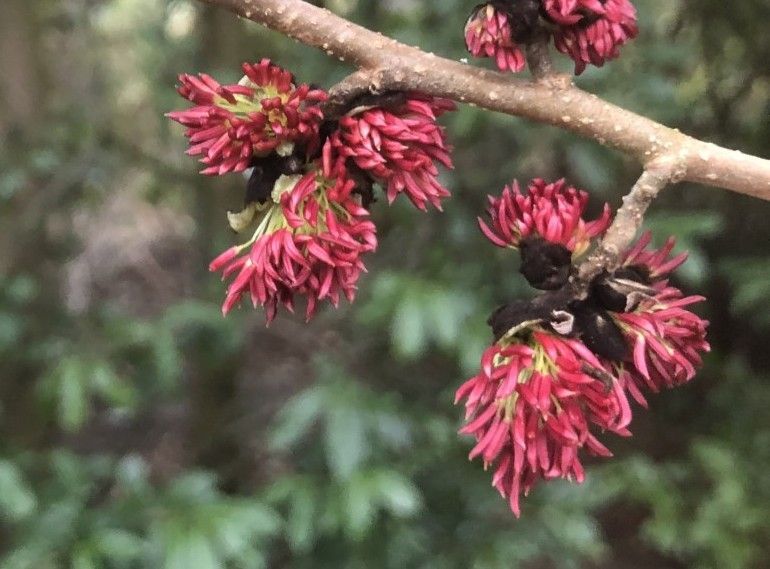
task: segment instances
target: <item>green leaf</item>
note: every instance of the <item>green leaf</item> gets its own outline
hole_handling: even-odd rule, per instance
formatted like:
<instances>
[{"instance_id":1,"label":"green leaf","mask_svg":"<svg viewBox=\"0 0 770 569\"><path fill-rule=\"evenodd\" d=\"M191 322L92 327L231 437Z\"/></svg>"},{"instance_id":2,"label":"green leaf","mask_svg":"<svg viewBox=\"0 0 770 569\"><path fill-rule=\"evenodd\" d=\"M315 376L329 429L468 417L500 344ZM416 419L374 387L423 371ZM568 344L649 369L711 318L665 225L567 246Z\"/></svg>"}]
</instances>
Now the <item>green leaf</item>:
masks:
<instances>
[{"instance_id":1,"label":"green leaf","mask_svg":"<svg viewBox=\"0 0 770 569\"><path fill-rule=\"evenodd\" d=\"M326 416L325 437L325 448L327 463L333 475L339 479L349 478L367 456L368 448L366 440L365 427L361 413L352 407L345 407L330 410Z\"/></svg>"},{"instance_id":2,"label":"green leaf","mask_svg":"<svg viewBox=\"0 0 770 569\"><path fill-rule=\"evenodd\" d=\"M82 545L76 548L72 556L71 565L71 569L98 569L102 566L98 561L91 547Z\"/></svg>"},{"instance_id":3,"label":"green leaf","mask_svg":"<svg viewBox=\"0 0 770 569\"><path fill-rule=\"evenodd\" d=\"M318 513L318 497L313 485L307 483L303 480L298 479L290 497L288 516L286 527L287 539L292 550L299 552L306 552L311 548L315 540L315 524Z\"/></svg>"},{"instance_id":4,"label":"green leaf","mask_svg":"<svg viewBox=\"0 0 770 569\"><path fill-rule=\"evenodd\" d=\"M374 487L379 494L380 500L384 507L396 516L405 517L410 516L417 512L422 506L422 500L419 492L412 482L397 472L393 471L382 471L377 473L373 480Z\"/></svg>"},{"instance_id":5,"label":"green leaf","mask_svg":"<svg viewBox=\"0 0 770 569\"><path fill-rule=\"evenodd\" d=\"M18 342L22 335L23 325L20 317L6 313L0 312L0 350L4 351L13 348Z\"/></svg>"},{"instance_id":6,"label":"green leaf","mask_svg":"<svg viewBox=\"0 0 770 569\"><path fill-rule=\"evenodd\" d=\"M64 361L56 374L58 391L59 419L60 423L65 430L73 432L79 429L85 421L88 415L88 405L86 385L87 375L82 362L73 357Z\"/></svg>"},{"instance_id":7,"label":"green leaf","mask_svg":"<svg viewBox=\"0 0 770 569\"><path fill-rule=\"evenodd\" d=\"M143 551L144 545L144 541L136 535L128 531L120 529L105 529L98 532L95 537L95 542L103 556L109 560L124 563L138 560Z\"/></svg>"},{"instance_id":8,"label":"green leaf","mask_svg":"<svg viewBox=\"0 0 770 569\"><path fill-rule=\"evenodd\" d=\"M396 354L403 358L408 359L414 358L423 352L427 343L425 320L421 304L415 296L407 291L404 297L398 306L394 315L391 327L391 340Z\"/></svg>"},{"instance_id":9,"label":"green leaf","mask_svg":"<svg viewBox=\"0 0 770 569\"><path fill-rule=\"evenodd\" d=\"M24 479L22 474L18 467L13 463L7 460L0 460L0 509L10 521L17 521L27 517L36 509L36 497Z\"/></svg>"},{"instance_id":10,"label":"green leaf","mask_svg":"<svg viewBox=\"0 0 770 569\"><path fill-rule=\"evenodd\" d=\"M191 531L186 533L180 531L169 545L166 558L165 569L222 569L223 565L217 556L206 537L196 532Z\"/></svg>"},{"instance_id":11,"label":"green leaf","mask_svg":"<svg viewBox=\"0 0 770 569\"><path fill-rule=\"evenodd\" d=\"M374 521L376 510L377 490L371 482L367 473L359 473L351 478L345 485L341 492L345 517L345 531L353 540L360 540L365 537Z\"/></svg>"},{"instance_id":12,"label":"green leaf","mask_svg":"<svg viewBox=\"0 0 770 569\"><path fill-rule=\"evenodd\" d=\"M91 383L95 391L101 395L111 406L123 408L132 407L136 402L136 392L132 386L122 378L115 373L115 371L107 362L96 364L92 372Z\"/></svg>"},{"instance_id":13,"label":"green leaf","mask_svg":"<svg viewBox=\"0 0 770 569\"><path fill-rule=\"evenodd\" d=\"M270 435L269 442L271 450L277 451L286 449L294 445L310 428L319 416L323 408L324 389L318 385L304 391L290 400L284 407L279 414L277 422Z\"/></svg>"}]
</instances>

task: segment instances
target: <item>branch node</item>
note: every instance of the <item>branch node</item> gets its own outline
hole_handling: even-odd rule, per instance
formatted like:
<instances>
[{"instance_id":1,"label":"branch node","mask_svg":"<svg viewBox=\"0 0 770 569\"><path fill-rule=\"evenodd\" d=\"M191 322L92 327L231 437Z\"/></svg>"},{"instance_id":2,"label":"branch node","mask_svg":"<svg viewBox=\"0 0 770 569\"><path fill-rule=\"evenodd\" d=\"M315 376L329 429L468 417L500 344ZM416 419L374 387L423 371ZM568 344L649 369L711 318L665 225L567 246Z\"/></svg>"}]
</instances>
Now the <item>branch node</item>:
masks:
<instances>
[{"instance_id":1,"label":"branch node","mask_svg":"<svg viewBox=\"0 0 770 569\"><path fill-rule=\"evenodd\" d=\"M578 268L576 287L584 290L594 278L605 270L613 271L617 266L622 253L630 244L641 227L646 210L661 190L669 184L681 168L682 161L678 155L664 155L650 161L630 192L623 199L623 206L618 210L613 222L595 251Z\"/></svg>"}]
</instances>

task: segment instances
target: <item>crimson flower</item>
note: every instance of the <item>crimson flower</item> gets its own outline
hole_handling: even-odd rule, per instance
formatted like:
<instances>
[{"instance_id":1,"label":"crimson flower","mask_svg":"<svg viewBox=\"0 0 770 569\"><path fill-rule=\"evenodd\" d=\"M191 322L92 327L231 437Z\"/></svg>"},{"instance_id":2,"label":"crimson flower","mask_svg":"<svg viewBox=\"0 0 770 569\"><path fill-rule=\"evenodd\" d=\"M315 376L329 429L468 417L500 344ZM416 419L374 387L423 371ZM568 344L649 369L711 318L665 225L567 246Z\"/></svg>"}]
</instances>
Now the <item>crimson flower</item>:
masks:
<instances>
[{"instance_id":1,"label":"crimson flower","mask_svg":"<svg viewBox=\"0 0 770 569\"><path fill-rule=\"evenodd\" d=\"M577 257L588 249L592 238L604 234L611 221L611 209L606 203L600 217L592 221L584 221L583 216L588 200L588 194L569 185L562 179L550 184L541 179L535 179L530 183L527 194L521 192L518 182L514 181L510 187L506 185L500 197L489 196L489 206L487 212L490 218L489 225L479 217L478 221L480 228L488 239L498 247L518 248L522 239L531 236L538 236L551 243L563 245Z\"/></svg>"},{"instance_id":2,"label":"crimson flower","mask_svg":"<svg viewBox=\"0 0 770 569\"><path fill-rule=\"evenodd\" d=\"M452 163L443 128L436 123L437 116L456 107L452 101L414 93L410 93L404 102L392 108L373 107L344 117L339 121L339 130L332 137L335 150L342 156L351 159L356 166L370 175L385 186L388 200L391 204L398 194L404 193L416 207L424 211L428 202L441 209L440 199L450 195L449 191L439 182L436 161L451 169Z\"/></svg>"},{"instance_id":3,"label":"crimson flower","mask_svg":"<svg viewBox=\"0 0 770 569\"><path fill-rule=\"evenodd\" d=\"M244 63L242 67L245 75L239 84L222 85L208 75L180 75L178 93L197 105L189 109L168 113L168 117L187 127L185 135L190 139L189 155L202 156L201 161L206 167L202 170L202 174L213 175L242 171L250 167L253 157L265 156L276 150L282 155L291 154L295 144L306 146L310 155L319 145L319 127L324 115L316 104L327 99L326 93L303 84L294 86L292 74L264 59L256 64Z\"/></svg>"},{"instance_id":4,"label":"crimson flower","mask_svg":"<svg viewBox=\"0 0 770 569\"><path fill-rule=\"evenodd\" d=\"M340 162L329 160L330 146L327 142L322 166L302 176L280 177L273 192L273 203L268 205L258 227L248 242L227 250L211 263L210 270L223 272L223 279L234 276L221 309L225 315L248 293L255 308L258 304L265 308L268 324L275 318L279 304L293 312L296 294L307 297L306 316L308 320L313 316L319 302L327 300L336 308L342 295L352 302L360 273L366 270L361 256L377 247L375 224L368 218L368 211L359 204L352 193L355 185L339 166Z\"/></svg>"},{"instance_id":5,"label":"crimson flower","mask_svg":"<svg viewBox=\"0 0 770 569\"><path fill-rule=\"evenodd\" d=\"M607 369L579 340L561 337L535 326L525 330L512 331L484 352L479 373L460 387L456 393L456 402L464 401L466 423L459 433L473 435L477 442L469 456L470 460L480 455L486 467L494 465L492 484L509 503L511 509L516 516L520 516L520 496L529 492L540 479L566 478L581 483L584 479L584 471L579 454L583 449L596 456L611 456L610 452L591 432L591 425L626 436L630 435L626 428L631 419L630 407L619 382L613 378L609 386L597 376L609 376Z\"/></svg>"},{"instance_id":6,"label":"crimson flower","mask_svg":"<svg viewBox=\"0 0 770 569\"><path fill-rule=\"evenodd\" d=\"M525 58L523 52L513 39L508 15L491 4L485 4L477 7L467 20L465 27L465 40L468 51L475 57L484 57L493 58L499 70L517 72L522 70L525 64Z\"/></svg>"},{"instance_id":7,"label":"crimson flower","mask_svg":"<svg viewBox=\"0 0 770 569\"><path fill-rule=\"evenodd\" d=\"M681 291L673 287L666 287L650 299L642 301L633 312L615 314L615 318L633 348L633 360L625 366L625 381L630 394L642 405L646 404L640 388L647 388L656 394L663 388L672 388L688 382L693 379L702 362L701 352L707 352L711 349L706 339L707 322L685 307L706 299L701 296L684 296Z\"/></svg>"},{"instance_id":8,"label":"crimson flower","mask_svg":"<svg viewBox=\"0 0 770 569\"><path fill-rule=\"evenodd\" d=\"M670 237L659 250L647 250L652 235L648 232L624 254L623 265L642 267L649 276L651 287L656 290L655 294L642 299L630 312L613 313L616 322L624 333L631 348L632 360L622 365L624 382L630 394L643 405L647 405L641 390L645 388L657 393L663 388L671 388L691 381L702 362L701 352L708 352L710 347L706 339L707 322L686 308L705 299L701 296L686 296L678 289L669 285L666 277L686 260L686 253L670 256L676 241Z\"/></svg>"},{"instance_id":9,"label":"crimson flower","mask_svg":"<svg viewBox=\"0 0 770 569\"><path fill-rule=\"evenodd\" d=\"M635 37L638 32L635 6L628 0L544 0L545 13L557 26L554 32L555 47L574 61L576 74L582 73L588 63L601 67L606 60L613 59L619 55L619 47Z\"/></svg>"},{"instance_id":10,"label":"crimson flower","mask_svg":"<svg viewBox=\"0 0 770 569\"><path fill-rule=\"evenodd\" d=\"M675 237L669 237L663 246L657 250L647 250L652 238L651 232L646 231L634 245L623 254L622 261L622 266L641 266L647 271L649 279L660 288L665 286L668 282L662 279L670 274L685 262L687 258L687 252L683 252L673 257L669 258L675 244Z\"/></svg>"}]
</instances>

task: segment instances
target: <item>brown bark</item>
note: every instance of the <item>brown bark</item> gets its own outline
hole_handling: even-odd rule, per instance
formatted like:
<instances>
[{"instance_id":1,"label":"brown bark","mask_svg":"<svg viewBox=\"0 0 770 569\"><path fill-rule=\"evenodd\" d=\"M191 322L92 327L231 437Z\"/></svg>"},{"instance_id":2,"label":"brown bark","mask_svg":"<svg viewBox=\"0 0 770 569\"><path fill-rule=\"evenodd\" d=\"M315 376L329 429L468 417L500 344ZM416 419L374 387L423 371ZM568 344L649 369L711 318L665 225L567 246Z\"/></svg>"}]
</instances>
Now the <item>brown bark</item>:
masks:
<instances>
[{"instance_id":1,"label":"brown bark","mask_svg":"<svg viewBox=\"0 0 770 569\"><path fill-rule=\"evenodd\" d=\"M401 43L364 28L301 0L200 0L227 9L241 16L263 24L303 43L323 50L329 55L358 67L357 79L361 85L372 90L414 90L557 126L631 155L644 165L664 157L678 162L679 179L721 188L770 200L770 161L701 141L607 102L576 87L562 76L530 81L452 61Z\"/></svg>"},{"instance_id":2,"label":"brown bark","mask_svg":"<svg viewBox=\"0 0 770 569\"><path fill-rule=\"evenodd\" d=\"M569 76L553 73L546 43L542 41L530 47L527 54L534 78L526 80L452 61L401 43L346 20L302 0L199 0L205 3L222 7L326 53L356 67L356 71L330 90L329 111L338 110L346 100L363 92L381 92L390 90L417 91L556 126L632 156L642 164L644 171L631 192L625 197L613 223L596 251L580 266L574 287L582 291L592 277L616 264L619 256L633 239L651 202L667 184L680 181L690 181L770 200L770 161L699 140L605 101L576 87Z\"/></svg>"}]
</instances>

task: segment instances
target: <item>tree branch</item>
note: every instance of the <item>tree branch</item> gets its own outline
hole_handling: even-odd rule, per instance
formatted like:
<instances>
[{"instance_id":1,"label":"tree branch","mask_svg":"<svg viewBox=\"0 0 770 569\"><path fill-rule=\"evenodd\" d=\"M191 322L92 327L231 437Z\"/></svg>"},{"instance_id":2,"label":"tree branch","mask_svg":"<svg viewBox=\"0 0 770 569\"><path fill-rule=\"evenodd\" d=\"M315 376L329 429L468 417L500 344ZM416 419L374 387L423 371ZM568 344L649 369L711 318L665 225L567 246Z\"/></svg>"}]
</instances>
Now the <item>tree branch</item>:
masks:
<instances>
[{"instance_id":1,"label":"tree branch","mask_svg":"<svg viewBox=\"0 0 770 569\"><path fill-rule=\"evenodd\" d=\"M700 183L770 200L770 161L700 141L607 102L572 85L556 85L548 81L530 81L448 60L401 43L366 29L302 0L199 0L221 7L266 26L359 68L354 80L373 90L413 90L458 101L560 127L626 153L646 165L661 159L675 157L681 164L681 180Z\"/></svg>"},{"instance_id":2,"label":"tree branch","mask_svg":"<svg viewBox=\"0 0 770 569\"><path fill-rule=\"evenodd\" d=\"M649 163L631 191L623 199L623 204L617 213L600 244L578 268L578 287L588 283L605 269L611 271L616 268L621 255L635 237L642 225L644 214L653 200L666 185L677 180L682 174L683 162L665 157Z\"/></svg>"}]
</instances>

